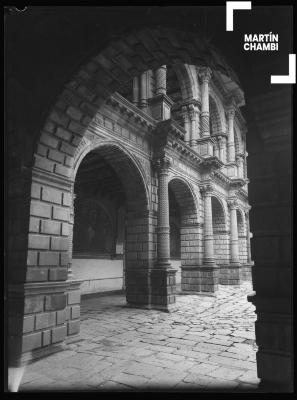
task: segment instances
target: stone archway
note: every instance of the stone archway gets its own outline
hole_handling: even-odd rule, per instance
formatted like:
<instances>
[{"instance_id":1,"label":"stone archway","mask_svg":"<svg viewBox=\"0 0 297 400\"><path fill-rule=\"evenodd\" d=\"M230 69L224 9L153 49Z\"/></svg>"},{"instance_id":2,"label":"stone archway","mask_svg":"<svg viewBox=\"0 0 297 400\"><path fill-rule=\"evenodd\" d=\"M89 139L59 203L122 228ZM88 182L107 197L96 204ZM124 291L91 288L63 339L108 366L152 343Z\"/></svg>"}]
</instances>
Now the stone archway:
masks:
<instances>
[{"instance_id":1,"label":"stone archway","mask_svg":"<svg viewBox=\"0 0 297 400\"><path fill-rule=\"evenodd\" d=\"M202 254L202 234L198 216L198 209L195 196L189 183L183 179L174 177L169 181L169 189L174 197L179 208L180 224L180 255L181 259L180 263L181 275L181 289L184 291L199 291L199 287L200 281L196 270L197 277L193 276L193 273L195 276L194 268L201 264Z\"/></svg>"},{"instance_id":2,"label":"stone archway","mask_svg":"<svg viewBox=\"0 0 297 400\"><path fill-rule=\"evenodd\" d=\"M149 303L149 296L147 270L152 261L147 244L153 241L149 227L149 201L147 188L143 178L143 174L140 167L129 152L123 149L117 143L106 143L102 142L87 153L83 151L84 158L79 158L80 164L77 170L75 185L80 178L80 184L84 185L84 176L91 182L91 194L94 199L98 198L97 187L100 192L100 197L108 197L106 204L110 211L115 213L114 218L117 231L113 233L117 238L121 236L122 254L124 258L124 265L123 278L126 290L127 302L131 304L140 303L144 305ZM122 217L121 228L118 224L118 212L124 210ZM84 167L87 168L85 176L81 174ZM89 177L94 170L95 180ZM119 280L119 271L115 273L115 278ZM116 242L113 242L113 251L116 251ZM77 201L77 192L79 185L74 193ZM92 160L86 164L87 158ZM120 289L115 286L111 290ZM121 288L123 283L118 282ZM101 282L104 277L100 276Z\"/></svg>"},{"instance_id":3,"label":"stone archway","mask_svg":"<svg viewBox=\"0 0 297 400\"><path fill-rule=\"evenodd\" d=\"M221 203L216 196L212 196L212 215L213 227L214 245L214 249L215 261L217 265L227 264L229 259L228 248L228 236L226 220L224 209Z\"/></svg>"},{"instance_id":4,"label":"stone archway","mask_svg":"<svg viewBox=\"0 0 297 400\"><path fill-rule=\"evenodd\" d=\"M9 344L11 358L18 362L21 353L29 354L33 351L61 343L67 335L77 333L79 329L78 310L80 295L78 283L70 283L67 279L70 262L69 241L71 237L71 220L73 173L75 155L81 143L86 136L91 122L100 107L122 84L150 68L157 68L164 64L174 64L180 60L195 65L208 65L215 71L238 84L236 76L214 49L198 40L196 35L167 29L142 29L114 41L80 68L65 85L57 100L51 109L41 129L36 135L31 167L22 169L20 176L14 177L9 196L14 200L14 209L19 210L9 216L9 222L13 223L17 219L16 227L12 233L9 249L10 279L10 313ZM66 306L74 307L74 321L68 321L66 326ZM133 303L135 299L134 293L129 297ZM138 264L138 259L134 258L134 265ZM135 285L139 283L139 278L135 278ZM35 325L42 327L36 331Z\"/></svg>"}]
</instances>

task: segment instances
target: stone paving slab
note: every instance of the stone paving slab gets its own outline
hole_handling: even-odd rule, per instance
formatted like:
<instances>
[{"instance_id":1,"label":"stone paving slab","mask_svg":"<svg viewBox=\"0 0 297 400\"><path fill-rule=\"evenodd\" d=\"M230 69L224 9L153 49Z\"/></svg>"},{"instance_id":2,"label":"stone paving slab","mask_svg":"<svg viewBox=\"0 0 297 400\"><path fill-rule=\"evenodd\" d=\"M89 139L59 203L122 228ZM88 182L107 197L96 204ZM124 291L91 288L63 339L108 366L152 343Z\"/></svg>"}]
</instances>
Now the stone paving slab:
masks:
<instances>
[{"instance_id":1,"label":"stone paving slab","mask_svg":"<svg viewBox=\"0 0 297 400\"><path fill-rule=\"evenodd\" d=\"M220 286L217 297L190 295L177 295L177 311L170 313L159 311L126 307L124 295L101 296L89 298L82 301L81 310L81 338L69 345L64 345L64 350L26 365L18 391L36 391L40 390L67 391L89 390L102 391L156 391L160 390L177 391L257 391L256 354L257 348L255 341L254 325L256 318L253 305L247 302L247 295L252 292L251 283L242 283L240 288Z\"/></svg>"}]
</instances>

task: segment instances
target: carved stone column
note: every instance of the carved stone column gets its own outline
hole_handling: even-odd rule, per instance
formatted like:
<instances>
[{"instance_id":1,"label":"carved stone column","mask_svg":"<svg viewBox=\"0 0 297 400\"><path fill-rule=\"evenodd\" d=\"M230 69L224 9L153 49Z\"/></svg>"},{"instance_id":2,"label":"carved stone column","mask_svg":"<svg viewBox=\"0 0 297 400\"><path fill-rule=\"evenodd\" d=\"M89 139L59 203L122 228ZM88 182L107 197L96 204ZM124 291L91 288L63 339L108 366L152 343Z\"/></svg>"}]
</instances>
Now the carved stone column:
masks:
<instances>
[{"instance_id":1,"label":"carved stone column","mask_svg":"<svg viewBox=\"0 0 297 400\"><path fill-rule=\"evenodd\" d=\"M166 88L166 80L167 68L165 64L156 70L155 75L155 94L149 101L150 108L151 114L153 118L159 121L167 120L171 118L171 109L173 102L166 94L167 89Z\"/></svg>"},{"instance_id":2,"label":"carved stone column","mask_svg":"<svg viewBox=\"0 0 297 400\"><path fill-rule=\"evenodd\" d=\"M157 69L155 74L156 82L156 95L157 95L161 94L166 95L167 88L166 87L166 81L167 69L166 65L162 65L161 67Z\"/></svg>"},{"instance_id":3,"label":"carved stone column","mask_svg":"<svg viewBox=\"0 0 297 400\"><path fill-rule=\"evenodd\" d=\"M137 76L133 78L133 104L138 107L139 105L139 77Z\"/></svg>"},{"instance_id":4,"label":"carved stone column","mask_svg":"<svg viewBox=\"0 0 297 400\"><path fill-rule=\"evenodd\" d=\"M235 108L232 106L230 106L227 111L228 123L228 161L231 162L235 162L235 151L234 132L234 124Z\"/></svg>"},{"instance_id":5,"label":"carved stone column","mask_svg":"<svg viewBox=\"0 0 297 400\"><path fill-rule=\"evenodd\" d=\"M157 235L157 264L151 271L150 275L151 287L151 307L157 309L167 311L171 311L175 308L174 304L176 300L175 296L176 292L176 269L171 268L170 259L170 235L169 212L168 178L170 164L170 160L165 157L158 161L154 166L157 167L159 184L158 189L158 212Z\"/></svg>"},{"instance_id":6,"label":"carved stone column","mask_svg":"<svg viewBox=\"0 0 297 400\"><path fill-rule=\"evenodd\" d=\"M251 254L250 238L251 238L250 226L249 219L249 213L250 207L245 213L246 221L247 239L247 263L250 264L252 263Z\"/></svg>"},{"instance_id":7,"label":"carved stone column","mask_svg":"<svg viewBox=\"0 0 297 400\"><path fill-rule=\"evenodd\" d=\"M184 122L184 127L186 131L186 132L184 140L186 143L186 144L190 145L190 141L191 127L190 119L187 106L183 106L182 109L182 115Z\"/></svg>"},{"instance_id":8,"label":"carved stone column","mask_svg":"<svg viewBox=\"0 0 297 400\"><path fill-rule=\"evenodd\" d=\"M249 215L249 211L251 207L250 206L245 210L246 230L246 249L247 255L245 264L241 266L241 276L242 280L249 281L253 280L252 279L252 267L253 263L251 259L251 251L250 240L252 236L250 232Z\"/></svg>"},{"instance_id":9,"label":"carved stone column","mask_svg":"<svg viewBox=\"0 0 297 400\"><path fill-rule=\"evenodd\" d=\"M201 115L201 131L202 137L206 137L210 136L209 119L209 83L211 76L211 69L207 67L200 69L200 74L202 81L202 94Z\"/></svg>"},{"instance_id":10,"label":"carved stone column","mask_svg":"<svg viewBox=\"0 0 297 400\"><path fill-rule=\"evenodd\" d=\"M204 199L204 265L215 265L214 250L213 224L212 219L212 212L211 193L212 189L211 185L201 187L201 192Z\"/></svg>"},{"instance_id":11,"label":"carved stone column","mask_svg":"<svg viewBox=\"0 0 297 400\"><path fill-rule=\"evenodd\" d=\"M238 169L238 178L244 178L244 158L243 160L244 155L242 154L238 154L237 156L236 154L236 158Z\"/></svg>"},{"instance_id":12,"label":"carved stone column","mask_svg":"<svg viewBox=\"0 0 297 400\"><path fill-rule=\"evenodd\" d=\"M230 254L230 264L228 274L228 285L240 285L240 272L239 249L238 233L237 218L237 210L238 204L236 199L229 199L228 204L230 211Z\"/></svg>"},{"instance_id":13,"label":"carved stone column","mask_svg":"<svg viewBox=\"0 0 297 400\"><path fill-rule=\"evenodd\" d=\"M159 168L158 175L159 179L158 198L158 216L157 237L157 241L158 245L157 249L158 263L159 266L170 266L170 234L169 211L169 206L168 183L168 169L170 165L170 161L165 158L160 161L158 166Z\"/></svg>"},{"instance_id":14,"label":"carved stone column","mask_svg":"<svg viewBox=\"0 0 297 400\"><path fill-rule=\"evenodd\" d=\"M189 114L191 127L190 132L190 146L195 149L197 149L197 139L199 138L200 134L199 129L200 131L199 116L199 110L197 106L193 104L189 104Z\"/></svg>"},{"instance_id":15,"label":"carved stone column","mask_svg":"<svg viewBox=\"0 0 297 400\"><path fill-rule=\"evenodd\" d=\"M225 163L227 162L226 155L226 138L221 136L218 138L219 152L219 157L222 162Z\"/></svg>"}]
</instances>

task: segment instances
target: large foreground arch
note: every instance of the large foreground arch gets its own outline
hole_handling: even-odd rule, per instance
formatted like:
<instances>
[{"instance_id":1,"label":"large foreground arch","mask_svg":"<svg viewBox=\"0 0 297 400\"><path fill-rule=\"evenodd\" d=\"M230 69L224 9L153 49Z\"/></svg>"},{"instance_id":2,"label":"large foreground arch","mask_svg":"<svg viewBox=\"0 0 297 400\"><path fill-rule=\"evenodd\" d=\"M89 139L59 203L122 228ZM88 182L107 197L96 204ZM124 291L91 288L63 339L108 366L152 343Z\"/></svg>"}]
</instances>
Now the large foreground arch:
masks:
<instances>
[{"instance_id":1,"label":"large foreground arch","mask_svg":"<svg viewBox=\"0 0 297 400\"><path fill-rule=\"evenodd\" d=\"M40 347L41 341L48 344L48 332L41 337L33 332L36 320L30 314L41 311L37 302L32 301L32 293L38 298L42 286L46 308L51 312L51 307L58 307L59 317L63 320L65 300L60 290L66 279L68 262L65 249L67 240L71 186L70 176L73 165L73 155L89 123L102 103L121 83L149 67L154 68L176 58L195 64L206 61L199 54L200 49L205 55L205 47L198 44L195 35L184 33L171 35L169 30L149 30L143 35L131 34L124 40L114 41L105 52L101 52L96 61L92 60L72 79L67 83L63 92L53 108L37 139L33 167L23 168L20 173L12 174L9 195L11 199L10 220L10 239L8 256L10 281L10 309L14 311L10 316L10 333L13 337L11 347L16 355L21 351ZM277 263L272 269L273 273L267 277L267 266L276 260L273 252L268 258L271 240L260 235L254 239L254 255L262 264L256 266L253 279L256 283L257 297L253 299L259 308L260 321L258 325L257 338L260 344L264 342L259 359L259 376L269 382L287 382L291 380L290 347L290 288L290 252L289 245L285 245L278 264L283 265L282 258L284 258L286 268L280 268ZM42 267L35 271L31 267L37 262L35 252L34 234L39 234L39 229L46 229L33 218L50 218L51 212L59 217L60 228L62 232L60 240L40 240L38 246L53 246L46 265L51 267L51 271L46 267ZM272 163L270 170L277 169L287 171L287 157L281 158L278 152L258 155L258 147L255 146L259 164L266 160ZM46 175L54 189L41 191L37 184ZM285 315L285 328L272 311L280 308L280 314ZM59 343L64 331L63 327L53 334L54 343ZM255 213L252 228L263 234L260 226ZM272 145L265 140L271 136L271 132L260 140L264 149ZM266 343L267 332L271 332L273 326L273 343ZM290 236L280 222L276 221L275 226ZM39 215L29 219L29 208ZM59 269L57 266L55 250L60 253ZM289 200L289 191L280 189L279 197L286 193ZM274 301L275 288L278 288L279 298ZM271 323L266 324L265 315L271 316ZM74 293L70 301L77 301L78 294ZM283 146L283 136L278 133L279 141ZM281 339L285 336L289 338L284 345ZM283 182L282 173L274 179L279 179ZM271 220L268 216L266 224L270 227ZM153 53L154 57L148 56L147 49ZM211 62L211 54L207 54L207 61ZM283 238L274 237L277 243ZM268 244L263 251L265 239ZM264 211L259 204L259 213ZM37 249L45 252L50 249ZM273 241L272 249L277 247ZM33 248L28 250L27 243ZM259 166L260 176L263 170ZM258 203L255 195L254 204ZM281 126L279 132L283 131Z\"/></svg>"}]
</instances>

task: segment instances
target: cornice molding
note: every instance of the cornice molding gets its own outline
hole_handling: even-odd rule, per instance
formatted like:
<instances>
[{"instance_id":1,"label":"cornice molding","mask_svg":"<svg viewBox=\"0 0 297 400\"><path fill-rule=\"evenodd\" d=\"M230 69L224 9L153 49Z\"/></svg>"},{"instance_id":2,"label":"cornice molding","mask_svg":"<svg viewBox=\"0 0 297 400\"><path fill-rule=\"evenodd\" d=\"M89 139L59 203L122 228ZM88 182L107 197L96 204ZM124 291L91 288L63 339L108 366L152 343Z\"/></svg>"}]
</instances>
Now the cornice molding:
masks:
<instances>
[{"instance_id":1,"label":"cornice molding","mask_svg":"<svg viewBox=\"0 0 297 400\"><path fill-rule=\"evenodd\" d=\"M133 117L137 123L139 123L144 126L146 126L149 130L154 128L157 123L157 121L148 114L142 110L137 107L118 93L116 91L108 100L107 98L106 104L108 104L115 108L119 109L119 111L129 117Z\"/></svg>"}]
</instances>

